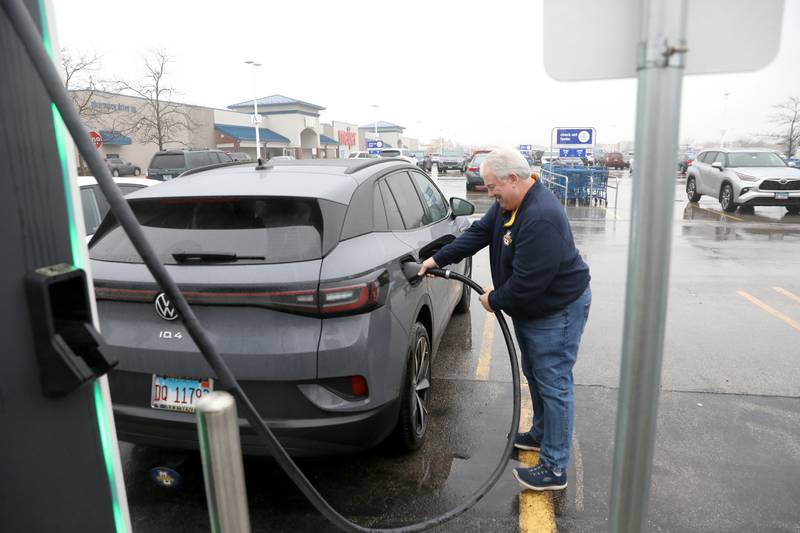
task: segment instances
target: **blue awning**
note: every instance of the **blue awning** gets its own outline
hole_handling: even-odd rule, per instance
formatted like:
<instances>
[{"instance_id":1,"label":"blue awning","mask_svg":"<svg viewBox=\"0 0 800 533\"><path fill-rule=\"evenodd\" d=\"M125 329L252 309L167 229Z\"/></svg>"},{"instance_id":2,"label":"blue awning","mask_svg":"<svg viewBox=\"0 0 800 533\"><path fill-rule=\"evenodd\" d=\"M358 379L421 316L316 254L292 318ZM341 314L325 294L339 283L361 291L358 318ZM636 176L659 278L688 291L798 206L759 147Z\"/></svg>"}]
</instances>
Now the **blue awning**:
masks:
<instances>
[{"instance_id":1,"label":"blue awning","mask_svg":"<svg viewBox=\"0 0 800 533\"><path fill-rule=\"evenodd\" d=\"M339 143L335 140L323 134L320 134L320 144L325 145L338 145Z\"/></svg>"},{"instance_id":2,"label":"blue awning","mask_svg":"<svg viewBox=\"0 0 800 533\"><path fill-rule=\"evenodd\" d=\"M104 144L113 145L131 145L132 143L131 138L117 131L107 130L100 130L101 139Z\"/></svg>"},{"instance_id":3,"label":"blue awning","mask_svg":"<svg viewBox=\"0 0 800 533\"><path fill-rule=\"evenodd\" d=\"M218 131L228 136L241 141L255 141L255 127L220 124L214 124L214 128ZM289 139L273 131L266 128L259 128L259 136L261 142L267 142L290 143Z\"/></svg>"}]
</instances>

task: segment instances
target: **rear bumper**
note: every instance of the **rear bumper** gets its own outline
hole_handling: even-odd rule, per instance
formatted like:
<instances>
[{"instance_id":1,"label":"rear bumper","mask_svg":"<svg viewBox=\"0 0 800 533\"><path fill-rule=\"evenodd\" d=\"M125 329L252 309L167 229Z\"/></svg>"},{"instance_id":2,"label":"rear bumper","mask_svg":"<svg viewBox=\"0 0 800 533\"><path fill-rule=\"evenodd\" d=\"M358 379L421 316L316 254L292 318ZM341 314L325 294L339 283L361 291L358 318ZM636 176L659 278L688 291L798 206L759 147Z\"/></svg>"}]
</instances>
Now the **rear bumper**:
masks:
<instances>
[{"instance_id":1,"label":"rear bumper","mask_svg":"<svg viewBox=\"0 0 800 533\"><path fill-rule=\"evenodd\" d=\"M266 419L267 424L290 455L294 457L316 457L356 453L372 448L384 440L393 430L397 422L399 411L399 399L367 411L332 415L326 413L323 417L274 420ZM194 450L199 449L196 419L194 414L157 410L146 407L122 406L114 405L114 414L118 437L121 441L160 447ZM242 450L244 455L270 455L261 439L239 411L239 422Z\"/></svg>"}]
</instances>

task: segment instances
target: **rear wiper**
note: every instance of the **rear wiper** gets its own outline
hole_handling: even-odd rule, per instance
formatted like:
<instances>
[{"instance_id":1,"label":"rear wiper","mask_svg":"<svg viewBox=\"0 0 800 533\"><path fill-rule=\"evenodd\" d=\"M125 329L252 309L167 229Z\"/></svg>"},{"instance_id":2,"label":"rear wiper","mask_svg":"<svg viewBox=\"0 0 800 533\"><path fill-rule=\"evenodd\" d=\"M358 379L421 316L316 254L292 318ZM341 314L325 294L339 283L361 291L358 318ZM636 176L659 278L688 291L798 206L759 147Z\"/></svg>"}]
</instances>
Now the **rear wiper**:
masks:
<instances>
[{"instance_id":1,"label":"rear wiper","mask_svg":"<svg viewBox=\"0 0 800 533\"><path fill-rule=\"evenodd\" d=\"M195 262L233 262L243 260L264 260L265 256L256 256L238 255L234 253L214 252L178 252L171 255L178 263Z\"/></svg>"}]
</instances>

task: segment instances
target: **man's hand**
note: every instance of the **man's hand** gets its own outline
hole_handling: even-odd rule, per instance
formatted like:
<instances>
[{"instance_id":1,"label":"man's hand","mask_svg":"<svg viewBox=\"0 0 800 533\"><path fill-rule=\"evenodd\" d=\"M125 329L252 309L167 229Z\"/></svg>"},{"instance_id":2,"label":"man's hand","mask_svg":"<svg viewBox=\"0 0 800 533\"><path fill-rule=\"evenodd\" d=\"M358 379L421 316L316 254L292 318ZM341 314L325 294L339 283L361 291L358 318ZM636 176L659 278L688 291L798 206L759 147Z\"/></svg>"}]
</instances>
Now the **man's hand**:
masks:
<instances>
[{"instance_id":1,"label":"man's hand","mask_svg":"<svg viewBox=\"0 0 800 533\"><path fill-rule=\"evenodd\" d=\"M421 277L430 269L439 267L432 257L427 259L423 262L421 267L417 275ZM428 275L432 278L433 276Z\"/></svg>"},{"instance_id":2,"label":"man's hand","mask_svg":"<svg viewBox=\"0 0 800 533\"><path fill-rule=\"evenodd\" d=\"M485 292L479 296L479 300L484 309L488 312L492 313L495 311L491 307L489 303L489 295L493 290L493 286L488 288L484 288Z\"/></svg>"}]
</instances>

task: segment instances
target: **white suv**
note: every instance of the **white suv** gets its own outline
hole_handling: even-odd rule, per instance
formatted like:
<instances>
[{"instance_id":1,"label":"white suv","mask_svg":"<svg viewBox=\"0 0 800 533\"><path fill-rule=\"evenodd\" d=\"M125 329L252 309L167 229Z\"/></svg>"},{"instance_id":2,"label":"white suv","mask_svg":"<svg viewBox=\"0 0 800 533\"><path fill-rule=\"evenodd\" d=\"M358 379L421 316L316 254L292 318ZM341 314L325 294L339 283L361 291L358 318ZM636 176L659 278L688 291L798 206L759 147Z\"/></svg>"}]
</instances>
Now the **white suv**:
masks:
<instances>
[{"instance_id":1,"label":"white suv","mask_svg":"<svg viewBox=\"0 0 800 533\"><path fill-rule=\"evenodd\" d=\"M688 168L686 186L687 196L690 202L696 202L705 194L719 199L722 209L731 213L738 207L767 206L784 206L790 214L800 214L800 169L788 167L775 151L764 149L733 149L719 148L701 152Z\"/></svg>"},{"instance_id":2,"label":"white suv","mask_svg":"<svg viewBox=\"0 0 800 533\"><path fill-rule=\"evenodd\" d=\"M411 150L404 148L382 148L379 153L380 157L389 158L398 158L403 159L412 164L415 165L417 164L417 158L413 154Z\"/></svg>"}]
</instances>

